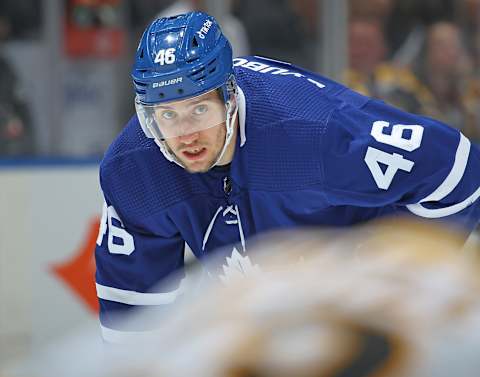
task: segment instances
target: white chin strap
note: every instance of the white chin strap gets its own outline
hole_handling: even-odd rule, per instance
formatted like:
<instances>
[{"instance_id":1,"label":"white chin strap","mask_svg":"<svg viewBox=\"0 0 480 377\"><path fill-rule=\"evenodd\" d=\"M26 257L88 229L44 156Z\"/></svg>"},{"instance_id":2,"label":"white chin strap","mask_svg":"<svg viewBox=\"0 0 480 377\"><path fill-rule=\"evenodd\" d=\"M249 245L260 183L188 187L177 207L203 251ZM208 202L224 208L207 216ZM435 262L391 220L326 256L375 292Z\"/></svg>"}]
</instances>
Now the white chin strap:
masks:
<instances>
[{"instance_id":1,"label":"white chin strap","mask_svg":"<svg viewBox=\"0 0 480 377\"><path fill-rule=\"evenodd\" d=\"M232 93L233 100L231 99L226 103L227 108L226 129L225 141L222 149L220 153L215 161L208 169L210 169L217 165L224 155L234 133L236 116L237 116L238 108L237 102L236 93ZM185 167L180 160L178 160L174 153L170 149L164 139L158 138L156 133L151 130L149 124L148 126L150 135L152 135L156 144L160 149L162 153L168 161L172 162L185 169Z\"/></svg>"}]
</instances>

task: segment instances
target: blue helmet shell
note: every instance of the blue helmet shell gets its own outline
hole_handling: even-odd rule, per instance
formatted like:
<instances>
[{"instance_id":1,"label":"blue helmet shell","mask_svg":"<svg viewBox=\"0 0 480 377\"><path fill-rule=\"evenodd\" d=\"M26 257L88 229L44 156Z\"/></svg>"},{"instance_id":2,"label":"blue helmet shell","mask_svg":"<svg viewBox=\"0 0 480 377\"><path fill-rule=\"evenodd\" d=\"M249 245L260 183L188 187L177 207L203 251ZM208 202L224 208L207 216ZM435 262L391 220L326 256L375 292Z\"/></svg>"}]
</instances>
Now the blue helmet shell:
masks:
<instances>
[{"instance_id":1,"label":"blue helmet shell","mask_svg":"<svg viewBox=\"0 0 480 377\"><path fill-rule=\"evenodd\" d=\"M223 88L224 99L227 100L226 84L233 75L232 49L230 43L223 34L216 20L211 16L202 12L191 12L186 14L154 20L147 28L142 37L137 50L132 75L137 98L142 104L152 104L183 99L199 95L216 88Z\"/></svg>"}]
</instances>

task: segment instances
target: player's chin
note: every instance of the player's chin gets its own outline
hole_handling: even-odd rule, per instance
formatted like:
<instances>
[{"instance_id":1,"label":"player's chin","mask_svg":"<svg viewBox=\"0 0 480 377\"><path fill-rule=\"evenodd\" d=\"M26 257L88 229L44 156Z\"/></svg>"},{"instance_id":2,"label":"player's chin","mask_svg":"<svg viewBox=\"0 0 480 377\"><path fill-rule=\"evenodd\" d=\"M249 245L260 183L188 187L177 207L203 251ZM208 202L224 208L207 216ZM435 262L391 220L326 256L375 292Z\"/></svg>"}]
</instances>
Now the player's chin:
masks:
<instances>
[{"instance_id":1,"label":"player's chin","mask_svg":"<svg viewBox=\"0 0 480 377\"><path fill-rule=\"evenodd\" d=\"M188 172L193 174L196 173L204 173L211 169L203 167L202 168L192 167L186 166L185 169Z\"/></svg>"},{"instance_id":2,"label":"player's chin","mask_svg":"<svg viewBox=\"0 0 480 377\"><path fill-rule=\"evenodd\" d=\"M211 161L196 161L194 162L182 160L182 162L186 170L190 173L204 173L210 170L211 166L214 163Z\"/></svg>"}]
</instances>

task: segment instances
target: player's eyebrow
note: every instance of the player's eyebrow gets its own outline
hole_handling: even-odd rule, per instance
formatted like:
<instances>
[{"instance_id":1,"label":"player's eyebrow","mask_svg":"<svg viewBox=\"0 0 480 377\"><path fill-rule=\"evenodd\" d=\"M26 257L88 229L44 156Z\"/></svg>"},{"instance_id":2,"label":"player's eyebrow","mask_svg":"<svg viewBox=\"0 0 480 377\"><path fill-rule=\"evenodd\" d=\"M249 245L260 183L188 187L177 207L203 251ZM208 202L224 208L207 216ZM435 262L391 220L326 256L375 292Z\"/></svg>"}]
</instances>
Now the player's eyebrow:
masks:
<instances>
[{"instance_id":1,"label":"player's eyebrow","mask_svg":"<svg viewBox=\"0 0 480 377\"><path fill-rule=\"evenodd\" d=\"M162 109L175 110L175 109L169 106L163 105L157 105L154 107Z\"/></svg>"},{"instance_id":2,"label":"player's eyebrow","mask_svg":"<svg viewBox=\"0 0 480 377\"><path fill-rule=\"evenodd\" d=\"M190 102L189 102L187 106L190 107L199 103L202 102L210 101L212 99L210 98L198 98L196 99L195 99Z\"/></svg>"},{"instance_id":3,"label":"player's eyebrow","mask_svg":"<svg viewBox=\"0 0 480 377\"><path fill-rule=\"evenodd\" d=\"M186 106L186 107L190 107L202 102L212 101L214 99L210 97L205 97L207 98L200 98L189 100L189 102ZM158 104L160 105L156 105L156 108L162 109L173 110L177 110L173 107L169 106L165 104Z\"/></svg>"}]
</instances>

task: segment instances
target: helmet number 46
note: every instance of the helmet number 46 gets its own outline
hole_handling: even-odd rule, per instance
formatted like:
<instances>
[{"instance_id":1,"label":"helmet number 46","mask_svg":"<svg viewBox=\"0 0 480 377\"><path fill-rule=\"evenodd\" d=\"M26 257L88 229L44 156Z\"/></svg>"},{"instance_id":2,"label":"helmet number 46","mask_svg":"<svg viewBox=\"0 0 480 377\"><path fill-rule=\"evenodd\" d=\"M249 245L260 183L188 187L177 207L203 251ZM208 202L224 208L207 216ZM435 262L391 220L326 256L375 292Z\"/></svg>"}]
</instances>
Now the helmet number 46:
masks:
<instances>
[{"instance_id":1,"label":"helmet number 46","mask_svg":"<svg viewBox=\"0 0 480 377\"><path fill-rule=\"evenodd\" d=\"M154 63L158 63L161 65L169 64L173 64L174 63L176 59L175 54L175 49L173 48L169 48L167 49L163 49L159 50L155 57Z\"/></svg>"}]
</instances>

